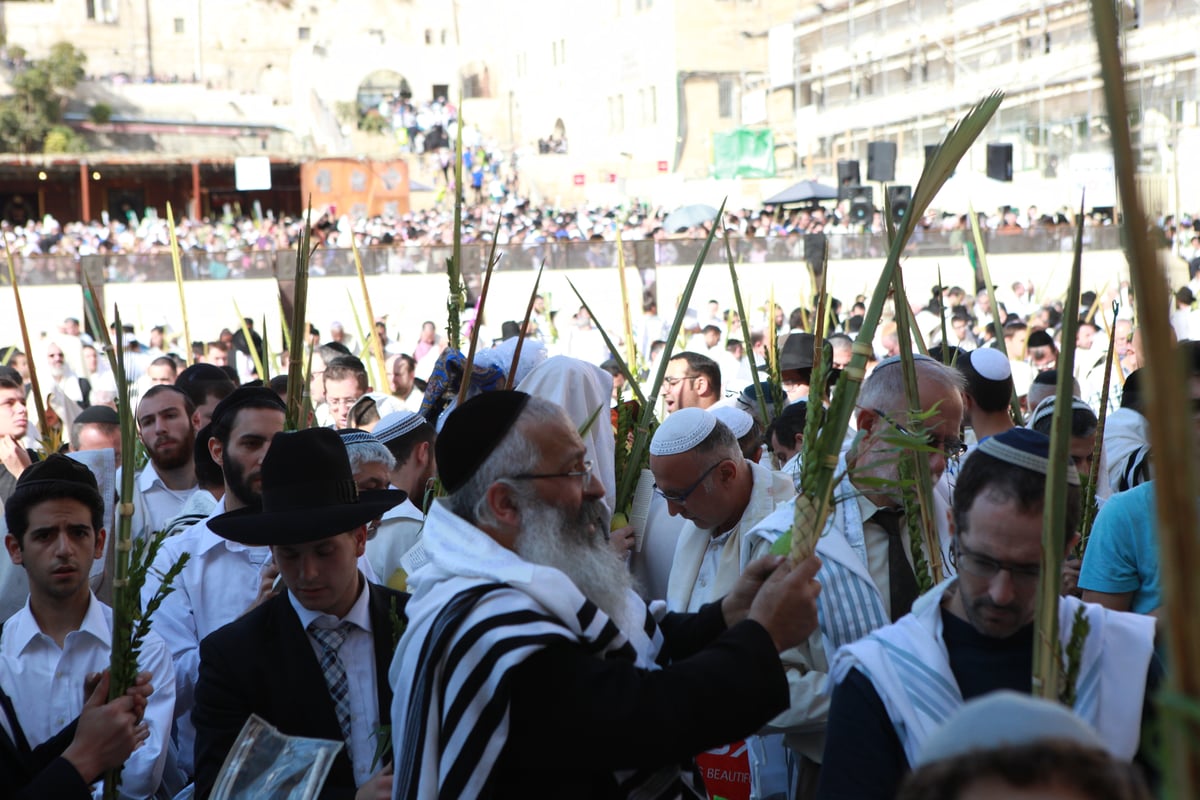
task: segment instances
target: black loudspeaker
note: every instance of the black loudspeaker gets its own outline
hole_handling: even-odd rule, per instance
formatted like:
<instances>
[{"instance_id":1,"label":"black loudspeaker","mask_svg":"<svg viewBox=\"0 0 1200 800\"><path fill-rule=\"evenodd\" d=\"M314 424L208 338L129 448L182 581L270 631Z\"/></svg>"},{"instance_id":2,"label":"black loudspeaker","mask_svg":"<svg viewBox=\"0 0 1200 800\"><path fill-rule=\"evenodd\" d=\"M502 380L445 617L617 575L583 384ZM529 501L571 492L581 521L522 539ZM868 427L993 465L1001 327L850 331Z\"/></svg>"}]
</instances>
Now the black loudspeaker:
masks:
<instances>
[{"instance_id":1,"label":"black loudspeaker","mask_svg":"<svg viewBox=\"0 0 1200 800\"><path fill-rule=\"evenodd\" d=\"M873 204L873 187L867 186L853 186L848 188L848 197L850 201L849 216L851 221L857 223L870 223L875 210Z\"/></svg>"},{"instance_id":2,"label":"black loudspeaker","mask_svg":"<svg viewBox=\"0 0 1200 800\"><path fill-rule=\"evenodd\" d=\"M868 164L867 175L868 181L889 182L895 180L895 166L897 150L897 145L892 142L869 142L868 147Z\"/></svg>"},{"instance_id":3,"label":"black loudspeaker","mask_svg":"<svg viewBox=\"0 0 1200 800\"><path fill-rule=\"evenodd\" d=\"M849 198L849 191L851 187L857 186L861 183L860 176L859 162L856 160L839 160L837 163L838 185L838 201Z\"/></svg>"},{"instance_id":4,"label":"black loudspeaker","mask_svg":"<svg viewBox=\"0 0 1200 800\"><path fill-rule=\"evenodd\" d=\"M912 190L910 186L906 185L889 185L887 189L888 201L891 211L893 221L897 224L906 216L911 204Z\"/></svg>"},{"instance_id":5,"label":"black loudspeaker","mask_svg":"<svg viewBox=\"0 0 1200 800\"><path fill-rule=\"evenodd\" d=\"M1009 144L989 143L987 147L987 176L992 179L1008 182L1013 180L1013 146Z\"/></svg>"},{"instance_id":6,"label":"black loudspeaker","mask_svg":"<svg viewBox=\"0 0 1200 800\"><path fill-rule=\"evenodd\" d=\"M935 156L940 146L940 145L924 145L925 157L926 162L932 160ZM955 175L955 170L952 168L951 175Z\"/></svg>"}]
</instances>

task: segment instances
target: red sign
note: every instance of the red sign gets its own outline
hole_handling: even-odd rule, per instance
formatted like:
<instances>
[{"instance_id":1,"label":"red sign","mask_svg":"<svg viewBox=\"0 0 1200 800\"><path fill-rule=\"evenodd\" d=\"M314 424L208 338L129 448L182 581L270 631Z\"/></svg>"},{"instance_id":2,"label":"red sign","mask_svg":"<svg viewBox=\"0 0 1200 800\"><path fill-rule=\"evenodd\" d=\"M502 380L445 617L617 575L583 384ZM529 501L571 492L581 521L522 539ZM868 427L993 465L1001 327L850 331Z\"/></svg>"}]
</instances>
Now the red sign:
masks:
<instances>
[{"instance_id":1,"label":"red sign","mask_svg":"<svg viewBox=\"0 0 1200 800\"><path fill-rule=\"evenodd\" d=\"M617 177L616 173L607 173L606 179L608 183L617 183Z\"/></svg>"},{"instance_id":2,"label":"red sign","mask_svg":"<svg viewBox=\"0 0 1200 800\"><path fill-rule=\"evenodd\" d=\"M739 741L699 755L695 759L703 780L709 800L749 800L751 784L748 751L745 741Z\"/></svg>"},{"instance_id":3,"label":"red sign","mask_svg":"<svg viewBox=\"0 0 1200 800\"><path fill-rule=\"evenodd\" d=\"M573 183L577 186L581 186L585 184L585 174L575 174L573 177Z\"/></svg>"},{"instance_id":4,"label":"red sign","mask_svg":"<svg viewBox=\"0 0 1200 800\"><path fill-rule=\"evenodd\" d=\"M664 172L664 173L669 171L669 166L668 161L664 160L657 161L657 168L658 172Z\"/></svg>"}]
</instances>

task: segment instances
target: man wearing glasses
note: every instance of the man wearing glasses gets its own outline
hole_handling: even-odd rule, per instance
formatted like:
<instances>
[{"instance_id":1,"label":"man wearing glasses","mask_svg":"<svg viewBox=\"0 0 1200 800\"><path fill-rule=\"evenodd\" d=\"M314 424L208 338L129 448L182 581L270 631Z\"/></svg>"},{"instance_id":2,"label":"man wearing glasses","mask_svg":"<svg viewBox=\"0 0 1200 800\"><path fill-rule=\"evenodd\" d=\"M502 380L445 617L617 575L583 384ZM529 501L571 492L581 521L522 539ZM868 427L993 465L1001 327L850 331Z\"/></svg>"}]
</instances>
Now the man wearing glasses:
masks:
<instances>
[{"instance_id":1,"label":"man wearing glasses","mask_svg":"<svg viewBox=\"0 0 1200 800\"><path fill-rule=\"evenodd\" d=\"M685 351L674 356L668 361L661 392L668 415L681 409L694 407L704 409L712 407L723 398L720 368L717 363L705 355Z\"/></svg>"},{"instance_id":2,"label":"man wearing glasses","mask_svg":"<svg viewBox=\"0 0 1200 800\"><path fill-rule=\"evenodd\" d=\"M934 588L902 619L836 651L829 672L834 683L818 798L891 798L930 734L966 700L1001 689L1030 693L1034 636L1033 624L1039 584L1044 500L1049 458L1049 438L1033 430L1016 428L984 440L964 464L954 491L951 556L958 570L957 577ZM1082 607L1090 628L1082 654L1073 711L1096 729L1114 756L1128 760L1138 752L1144 710L1144 692L1162 673L1153 656L1154 621L1144 616L1112 611L1065 596L1059 600L1059 633L1064 649L1071 638L1074 615ZM1068 552L1074 544L1081 506L1078 472L1068 464L1066 539Z\"/></svg>"},{"instance_id":3,"label":"man wearing glasses","mask_svg":"<svg viewBox=\"0 0 1200 800\"><path fill-rule=\"evenodd\" d=\"M669 610L692 612L730 591L740 575L741 535L771 513L778 504L795 496L792 479L744 459L733 433L713 413L696 408L684 408L669 416L657 429L650 445L650 467L654 475L656 493L666 502L670 514L687 519L681 530L669 576L666 600Z\"/></svg>"},{"instance_id":4,"label":"man wearing glasses","mask_svg":"<svg viewBox=\"0 0 1200 800\"><path fill-rule=\"evenodd\" d=\"M785 733L788 746L800 755L799 797L813 797L821 764L829 700L825 690L828 668L826 651L852 642L906 614L920 593L912 562L912 547L901 505L899 474L900 459L909 455L897 442L912 435L923 436L930 447L927 457L934 482L965 449L959 437L963 411L964 378L960 372L927 356L914 357L921 412L919 420L911 418L904 389L903 372L898 356L882 360L865 381L859 395L856 417L858 432L837 471L841 478L833 492L834 509L815 550L824 563L819 577L826 588L821 597L822 629L804 644L783 654L784 665L789 669L791 708L771 722L771 730ZM772 542L793 526L794 503L784 503L745 536L742 553L743 563L766 542Z\"/></svg>"}]
</instances>

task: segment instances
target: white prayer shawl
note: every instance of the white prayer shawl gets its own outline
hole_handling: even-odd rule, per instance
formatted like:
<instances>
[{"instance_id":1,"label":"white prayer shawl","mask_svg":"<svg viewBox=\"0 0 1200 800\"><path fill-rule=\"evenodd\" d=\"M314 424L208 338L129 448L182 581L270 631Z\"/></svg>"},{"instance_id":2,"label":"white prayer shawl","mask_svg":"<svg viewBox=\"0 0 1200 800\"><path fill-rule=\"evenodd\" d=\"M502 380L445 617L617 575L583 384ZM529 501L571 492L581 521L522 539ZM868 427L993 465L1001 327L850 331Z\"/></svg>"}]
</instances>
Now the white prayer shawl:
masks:
<instances>
[{"instance_id":1,"label":"white prayer shawl","mask_svg":"<svg viewBox=\"0 0 1200 800\"><path fill-rule=\"evenodd\" d=\"M817 540L816 552L823 562L816 578L823 586L818 601L819 622L826 652L832 653L839 647L854 641L890 622L883 599L869 573L861 513L856 498L859 493L846 474L833 492L834 506L823 533ZM743 537L742 564L743 569L753 552L759 551L762 540L772 544L793 526L794 501L781 505Z\"/></svg>"},{"instance_id":2,"label":"white prayer shawl","mask_svg":"<svg viewBox=\"0 0 1200 800\"><path fill-rule=\"evenodd\" d=\"M884 704L911 765L927 739L964 701L950 666L949 656L942 634L941 598L955 579L948 579L918 599L909 615L834 654L830 670L831 686L844 680L852 667L869 678ZM1153 650L1154 620L1143 615L1110 611L1096 604L1085 604L1073 597L1062 597L1059 603L1059 633L1064 648L1069 642L1075 610L1084 605L1090 630L1084 645L1073 711L1096 730L1115 757L1130 760L1138 749L1145 677Z\"/></svg>"},{"instance_id":3,"label":"white prayer shawl","mask_svg":"<svg viewBox=\"0 0 1200 800\"><path fill-rule=\"evenodd\" d=\"M721 597L732 589L744 567L741 556L744 534L772 512L779 504L794 496L795 492L791 477L781 472L774 472L756 463L747 461L752 477L752 491L746 509L723 546L715 582L711 586L700 588L695 585L713 534L711 529L700 529L691 521L685 522L680 533L669 578L666 598L669 611L683 612L688 610L693 594L698 591L706 594L702 602L710 602Z\"/></svg>"},{"instance_id":4,"label":"white prayer shawl","mask_svg":"<svg viewBox=\"0 0 1200 800\"><path fill-rule=\"evenodd\" d=\"M421 541L428 563L410 577L411 598L406 607L408 625L398 645L388 674L394 693L392 712L396 797L400 800L433 800L437 798L476 798L483 792L506 741L509 721L508 673L541 648L560 641L576 644L603 658L625 658L645 669L653 669L663 640L652 615L631 590L626 618L635 622L624 632L586 598L562 571L527 562L449 510L440 499L432 505ZM618 776L618 781L638 784L629 797L675 796L680 780L679 768Z\"/></svg>"}]
</instances>

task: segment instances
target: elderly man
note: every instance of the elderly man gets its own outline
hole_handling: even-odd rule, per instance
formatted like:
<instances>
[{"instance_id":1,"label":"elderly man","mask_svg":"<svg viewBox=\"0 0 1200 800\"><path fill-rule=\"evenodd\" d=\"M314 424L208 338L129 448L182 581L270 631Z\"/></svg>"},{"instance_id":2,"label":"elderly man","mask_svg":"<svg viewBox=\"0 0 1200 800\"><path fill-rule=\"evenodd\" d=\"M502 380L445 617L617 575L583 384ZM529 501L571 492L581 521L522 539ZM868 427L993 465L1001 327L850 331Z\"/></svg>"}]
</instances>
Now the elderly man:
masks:
<instances>
[{"instance_id":1,"label":"elderly man","mask_svg":"<svg viewBox=\"0 0 1200 800\"><path fill-rule=\"evenodd\" d=\"M209 795L219 771L247 718L254 713L286 734L344 742L345 748L335 757L320 797L325 799L390 797L392 778L390 765L376 766L378 728L388 726L392 692L385 676L394 644L393 632L408 597L371 583L357 567L365 548L367 524L404 497L402 491L356 491L347 449L336 433L323 428L276 434L262 463L262 509L245 508L210 518L208 527L231 540L252 547L269 546L287 590L202 640L193 724L196 730L196 796L202 800ZM316 475L310 467L321 464Z\"/></svg>"},{"instance_id":2,"label":"elderly man","mask_svg":"<svg viewBox=\"0 0 1200 800\"><path fill-rule=\"evenodd\" d=\"M770 728L787 734L787 745L801 754L801 796L812 795L820 766L828 709L826 643L838 648L906 614L919 593L905 521L896 508L901 504L898 461L904 454L896 445L897 434L921 430L934 450L927 457L935 481L940 477L948 461L960 457L965 448L958 436L963 412L961 373L930 358L917 357L916 366L922 422L910 418L899 358L883 359L866 380L858 397L857 426L860 433L844 456L846 471L833 493L835 507L816 548L824 563L820 581L831 590L821 595L822 631L782 657L789 670L791 710L772 721ZM793 526L794 504L784 503L745 536L743 561L758 547L758 537L772 542Z\"/></svg>"},{"instance_id":3,"label":"elderly man","mask_svg":"<svg viewBox=\"0 0 1200 800\"><path fill-rule=\"evenodd\" d=\"M72 451L83 451L105 449L114 449L115 463L121 464L122 444L119 415L115 410L106 406L95 406L87 408L76 417L71 429Z\"/></svg>"},{"instance_id":4,"label":"elderly man","mask_svg":"<svg viewBox=\"0 0 1200 800\"><path fill-rule=\"evenodd\" d=\"M666 501L670 514L687 520L680 533L669 578L666 598L670 611L696 612L705 604L721 598L733 588L740 573L743 534L795 494L792 480L784 474L775 473L744 458L730 429L710 412L694 408L677 410L656 430L650 445L650 468L654 475L656 491ZM752 559L765 554L766 542L760 539L759 552L752 553Z\"/></svg>"},{"instance_id":5,"label":"elderly man","mask_svg":"<svg viewBox=\"0 0 1200 800\"><path fill-rule=\"evenodd\" d=\"M582 439L559 406L520 392L495 391L478 395L450 414L436 444L439 468L448 496L433 503L422 540L429 563L422 567L408 609L409 621L389 674L395 693L393 715L397 797L421 798L495 796L627 797L653 784L656 796L681 789L680 763L696 753L749 735L786 704L786 685L776 652L800 641L815 628L815 559L792 567L775 558L754 562L733 592L695 615L668 614L658 625L631 589L627 570L607 543L608 521L601 483L593 478Z\"/></svg>"},{"instance_id":6,"label":"elderly man","mask_svg":"<svg viewBox=\"0 0 1200 800\"><path fill-rule=\"evenodd\" d=\"M952 553L958 568L957 577L934 588L902 619L838 650L830 664L834 687L818 798L891 799L928 737L963 701L1001 689L1030 693L1034 642L1033 621L1037 602L1043 534L1043 507L1049 464L1049 438L1035 431L1017 428L985 440L963 466L955 488ZM1153 655L1155 621L1140 615L1110 611L1066 596L1059 599L1059 633L1064 650L1072 637L1075 614L1081 609L1090 627L1081 657L1074 712L1094 727L1114 756L1128 760L1137 753L1144 712L1144 690L1161 676ZM1073 466L1068 466L1067 520L1064 529L1068 549L1073 546L1080 513L1079 477Z\"/></svg>"}]
</instances>

